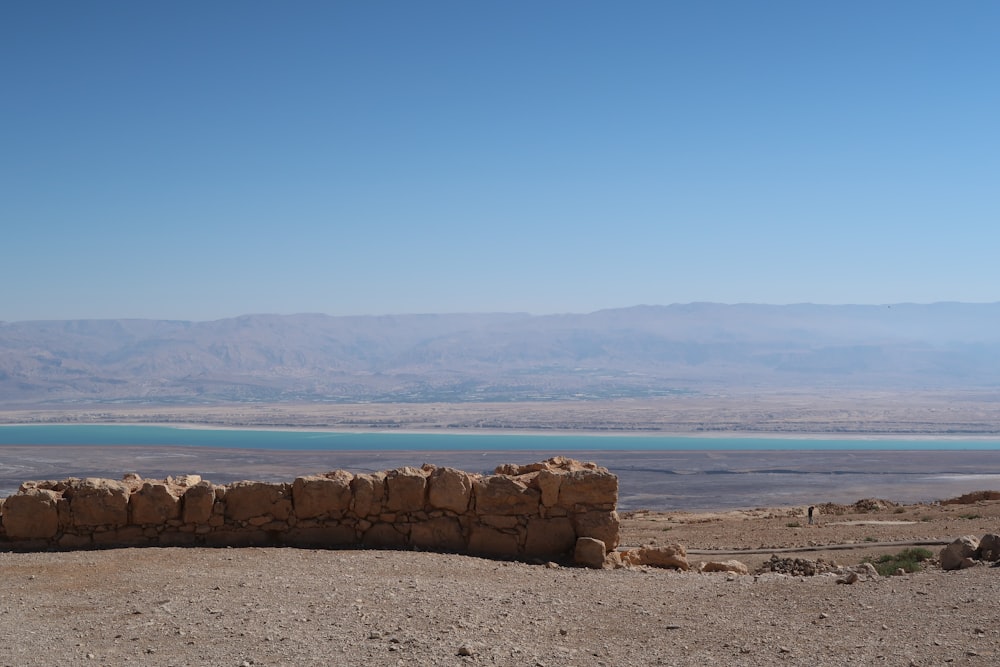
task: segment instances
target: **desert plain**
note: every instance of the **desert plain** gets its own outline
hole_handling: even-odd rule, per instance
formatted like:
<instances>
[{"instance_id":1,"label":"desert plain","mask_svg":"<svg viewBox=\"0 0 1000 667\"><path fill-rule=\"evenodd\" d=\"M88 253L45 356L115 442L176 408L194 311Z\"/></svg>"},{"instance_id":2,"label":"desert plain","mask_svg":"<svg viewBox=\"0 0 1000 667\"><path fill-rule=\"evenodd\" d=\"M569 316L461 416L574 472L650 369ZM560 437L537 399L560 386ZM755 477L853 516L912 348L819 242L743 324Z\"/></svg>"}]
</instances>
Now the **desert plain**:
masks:
<instances>
[{"instance_id":1,"label":"desert plain","mask_svg":"<svg viewBox=\"0 0 1000 667\"><path fill-rule=\"evenodd\" d=\"M931 665L994 665L1000 657L1000 569L986 565L944 572L931 561L919 572L894 576L862 576L853 584L838 583L836 575L797 576L767 571L771 556L849 565L919 544L936 555L944 544L960 536L997 532L1000 527L1000 500L958 504L899 505L867 502L852 506L823 505L810 526L803 506L715 512L625 512L622 517L622 546L682 544L687 551L692 571L642 567L590 570L559 563L504 562L466 556L406 551L292 549L288 548L203 549L152 548L54 553L0 553L0 574L6 586L0 604L0 665L292 665L317 664L424 665ZM733 559L747 564L751 574L697 573L698 562Z\"/></svg>"},{"instance_id":2,"label":"desert plain","mask_svg":"<svg viewBox=\"0 0 1000 667\"><path fill-rule=\"evenodd\" d=\"M621 510L622 547L680 545L686 548L692 571L642 567L590 570L563 563L504 562L453 554L369 550L149 548L51 553L0 553L0 665L223 665L242 666L336 664L401 665L793 665L994 665L1000 661L1000 569L986 565L945 572L931 558L920 571L892 576L863 575L851 584L838 583L836 574L805 576L768 571L772 557L848 566L918 546L937 555L943 546L961 536L1000 533L1000 500L975 500L967 503L897 502L873 479L869 487L827 493L822 489L787 504L754 504L693 510L647 509L634 504ZM744 427L762 419L807 420L801 432L831 432L812 428L818 420L851 430L925 414L938 419L921 433L967 432L996 433L993 406L969 402L942 417L940 404L898 405L894 410L871 403L853 413L799 409L774 414L778 400L750 411L733 408ZM749 574L697 572L699 562L734 560L747 564ZM129 410L99 418L86 411L77 413L77 421L153 422ZM217 407L191 421L226 426L239 415L220 417ZM295 427L326 426L317 414L296 412ZM252 425L279 426L290 420L285 407ZM6 414L6 421L46 423L50 414ZM313 462L291 458L282 473L312 472ZM361 407L358 428L370 428L374 408ZM638 405L636 410L676 425L680 412L669 418ZM714 417L690 403L691 421ZM805 513L808 503L818 508L811 526ZM432 429L458 422L449 413ZM185 466L183 457L166 465ZM530 411L517 417L522 427ZM483 421L480 427L503 428Z\"/></svg>"}]
</instances>

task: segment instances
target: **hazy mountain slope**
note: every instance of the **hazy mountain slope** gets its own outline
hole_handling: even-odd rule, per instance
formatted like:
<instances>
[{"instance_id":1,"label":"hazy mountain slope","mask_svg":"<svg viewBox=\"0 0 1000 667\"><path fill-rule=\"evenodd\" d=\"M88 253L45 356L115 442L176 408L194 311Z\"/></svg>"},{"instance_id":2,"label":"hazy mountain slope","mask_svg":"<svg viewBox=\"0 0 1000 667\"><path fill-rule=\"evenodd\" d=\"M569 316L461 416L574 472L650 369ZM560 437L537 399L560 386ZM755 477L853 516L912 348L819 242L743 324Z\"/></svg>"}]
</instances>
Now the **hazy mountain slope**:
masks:
<instances>
[{"instance_id":1,"label":"hazy mountain slope","mask_svg":"<svg viewBox=\"0 0 1000 667\"><path fill-rule=\"evenodd\" d=\"M511 400L549 397L646 395L732 386L912 388L1000 386L1000 304L902 304L889 306L729 305L705 304L646 306L568 315L474 314L355 317L254 315L209 322L114 320L22 322L0 324L0 398L6 405L73 401L356 400Z\"/></svg>"}]
</instances>

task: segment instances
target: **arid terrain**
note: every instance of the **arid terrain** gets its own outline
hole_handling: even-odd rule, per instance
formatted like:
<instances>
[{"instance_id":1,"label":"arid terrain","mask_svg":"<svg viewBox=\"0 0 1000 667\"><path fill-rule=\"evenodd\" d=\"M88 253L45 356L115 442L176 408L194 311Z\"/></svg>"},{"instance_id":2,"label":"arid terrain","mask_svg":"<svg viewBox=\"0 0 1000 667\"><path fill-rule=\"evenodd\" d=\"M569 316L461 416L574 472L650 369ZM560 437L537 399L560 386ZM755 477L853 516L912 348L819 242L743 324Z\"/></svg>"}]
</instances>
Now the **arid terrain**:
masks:
<instances>
[{"instance_id":1,"label":"arid terrain","mask_svg":"<svg viewBox=\"0 0 1000 667\"><path fill-rule=\"evenodd\" d=\"M368 664L373 665L880 665L993 665L1000 659L1000 569L983 566L948 573L934 567L903 576L862 578L852 585L839 585L832 576L702 574L658 569L589 570L555 565L500 562L463 556L394 551L257 549L128 549L63 553L0 553L0 574L6 586L0 607L0 665L70 664L236 665ZM810 527L802 507L701 513L634 513L623 516L623 539L626 545L680 543L687 548L691 562L737 558L755 569L774 553L786 558L835 559L844 565L903 548L901 544L946 542L965 534L979 535L1000 529L1000 501L958 505L894 506L890 503L860 503L876 511L858 512L856 507L823 506Z\"/></svg>"},{"instance_id":2,"label":"arid terrain","mask_svg":"<svg viewBox=\"0 0 1000 667\"><path fill-rule=\"evenodd\" d=\"M643 399L438 403L297 403L123 406L104 404L89 406L82 404L57 408L0 409L0 424L113 423L185 424L240 428L305 428L351 430L392 429L439 432L445 430L696 434L703 433L874 435L988 436L1000 434L1000 397L995 390L904 391L814 390L785 391L740 391Z\"/></svg>"}]
</instances>

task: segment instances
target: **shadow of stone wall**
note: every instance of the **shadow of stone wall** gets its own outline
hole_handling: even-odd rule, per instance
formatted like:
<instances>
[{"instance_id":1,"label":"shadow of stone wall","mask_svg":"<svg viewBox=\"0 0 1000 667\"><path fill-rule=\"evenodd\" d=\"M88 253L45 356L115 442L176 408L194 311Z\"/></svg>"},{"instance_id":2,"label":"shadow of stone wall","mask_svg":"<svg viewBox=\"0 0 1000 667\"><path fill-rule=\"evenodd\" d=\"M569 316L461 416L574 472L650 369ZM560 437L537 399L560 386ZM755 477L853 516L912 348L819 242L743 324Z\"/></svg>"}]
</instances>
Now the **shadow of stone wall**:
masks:
<instances>
[{"instance_id":1,"label":"shadow of stone wall","mask_svg":"<svg viewBox=\"0 0 1000 667\"><path fill-rule=\"evenodd\" d=\"M147 481L132 473L120 481L95 478L26 482L0 505L0 550L65 550L114 547L171 546L289 546L323 548L356 547L415 549L521 560L556 560L571 557L579 537L600 540L608 553L619 544L618 479L606 469L559 456L536 464L499 466L493 475L472 474L446 467L405 467L372 474L354 474L342 470L296 478L292 483L239 482L217 486L194 475Z\"/></svg>"}]
</instances>

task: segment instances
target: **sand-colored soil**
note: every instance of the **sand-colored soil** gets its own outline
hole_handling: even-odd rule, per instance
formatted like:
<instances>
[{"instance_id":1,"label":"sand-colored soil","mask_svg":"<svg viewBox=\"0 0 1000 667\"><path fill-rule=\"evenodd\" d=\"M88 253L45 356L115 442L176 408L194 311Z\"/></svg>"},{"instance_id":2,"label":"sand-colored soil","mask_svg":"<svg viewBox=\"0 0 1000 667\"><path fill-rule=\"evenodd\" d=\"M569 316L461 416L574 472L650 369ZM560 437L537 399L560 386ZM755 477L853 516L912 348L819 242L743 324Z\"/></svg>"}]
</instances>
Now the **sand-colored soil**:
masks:
<instances>
[{"instance_id":1,"label":"sand-colored soil","mask_svg":"<svg viewBox=\"0 0 1000 667\"><path fill-rule=\"evenodd\" d=\"M314 664L441 665L993 665L1000 662L1000 568L980 567L951 573L934 568L910 575L864 579L852 585L838 585L832 577L744 576L636 569L594 571L414 552L338 551L284 549L122 549L96 552L1 554L0 665L310 665ZM888 507L874 513L820 514L810 527L799 508L693 513L626 514L622 527L625 544L680 542L691 551L691 560L735 557L750 563L768 558L771 550L799 548L804 558L832 557L848 564L896 547L877 547L874 543L952 540L959 535L1000 531L1000 501L964 505ZM842 552L829 547L854 542L860 547Z\"/></svg>"}]
</instances>

